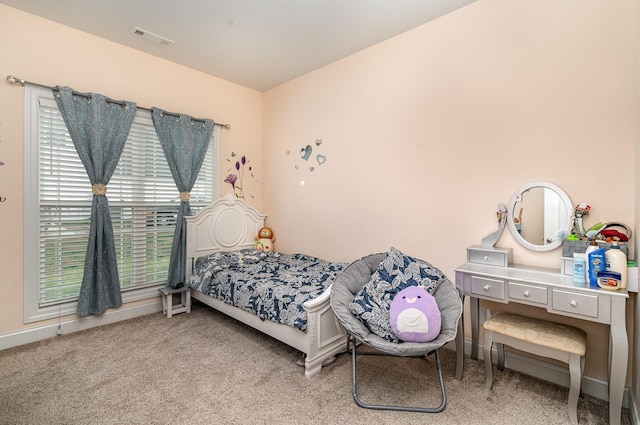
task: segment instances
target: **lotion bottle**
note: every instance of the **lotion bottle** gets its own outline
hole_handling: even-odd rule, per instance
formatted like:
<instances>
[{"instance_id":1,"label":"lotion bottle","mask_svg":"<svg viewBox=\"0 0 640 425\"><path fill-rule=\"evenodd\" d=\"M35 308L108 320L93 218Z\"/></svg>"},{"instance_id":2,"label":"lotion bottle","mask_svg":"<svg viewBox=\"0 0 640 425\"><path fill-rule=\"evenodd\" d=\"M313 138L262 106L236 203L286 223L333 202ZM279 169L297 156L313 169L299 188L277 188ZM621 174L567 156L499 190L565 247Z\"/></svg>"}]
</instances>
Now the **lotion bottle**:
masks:
<instances>
[{"instance_id":1,"label":"lotion bottle","mask_svg":"<svg viewBox=\"0 0 640 425\"><path fill-rule=\"evenodd\" d=\"M625 254L620 248L617 242L613 242L610 248L605 252L606 270L612 271L620 273L621 277L620 282L620 288L625 289L627 286L627 259Z\"/></svg>"},{"instance_id":2,"label":"lotion bottle","mask_svg":"<svg viewBox=\"0 0 640 425\"><path fill-rule=\"evenodd\" d=\"M574 253L573 264L573 282L578 284L582 284L586 283L586 265L585 254Z\"/></svg>"}]
</instances>

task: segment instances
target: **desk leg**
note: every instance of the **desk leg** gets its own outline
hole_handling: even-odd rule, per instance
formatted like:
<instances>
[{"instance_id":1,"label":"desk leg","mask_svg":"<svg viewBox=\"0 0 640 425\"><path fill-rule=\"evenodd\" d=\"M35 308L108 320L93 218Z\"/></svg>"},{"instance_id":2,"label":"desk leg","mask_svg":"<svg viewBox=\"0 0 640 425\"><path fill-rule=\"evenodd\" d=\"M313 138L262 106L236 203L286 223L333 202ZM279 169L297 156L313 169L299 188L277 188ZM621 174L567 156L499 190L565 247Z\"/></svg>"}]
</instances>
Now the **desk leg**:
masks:
<instances>
[{"instance_id":1,"label":"desk leg","mask_svg":"<svg viewBox=\"0 0 640 425\"><path fill-rule=\"evenodd\" d=\"M456 366L455 379L461 380L463 375L464 359L464 325L463 323L464 313L460 318L457 332L455 340L456 356L457 357Z\"/></svg>"},{"instance_id":2,"label":"desk leg","mask_svg":"<svg viewBox=\"0 0 640 425\"><path fill-rule=\"evenodd\" d=\"M478 343L479 337L479 299L472 296L469 297L470 303L471 327L472 340L471 343L471 359L476 360L478 359L478 355L479 347Z\"/></svg>"},{"instance_id":3,"label":"desk leg","mask_svg":"<svg viewBox=\"0 0 640 425\"><path fill-rule=\"evenodd\" d=\"M610 345L609 368L609 416L611 425L619 425L621 421L622 402L627 371L628 363L628 341L626 329L626 299L614 297L612 301L612 318L610 328Z\"/></svg>"}]
</instances>

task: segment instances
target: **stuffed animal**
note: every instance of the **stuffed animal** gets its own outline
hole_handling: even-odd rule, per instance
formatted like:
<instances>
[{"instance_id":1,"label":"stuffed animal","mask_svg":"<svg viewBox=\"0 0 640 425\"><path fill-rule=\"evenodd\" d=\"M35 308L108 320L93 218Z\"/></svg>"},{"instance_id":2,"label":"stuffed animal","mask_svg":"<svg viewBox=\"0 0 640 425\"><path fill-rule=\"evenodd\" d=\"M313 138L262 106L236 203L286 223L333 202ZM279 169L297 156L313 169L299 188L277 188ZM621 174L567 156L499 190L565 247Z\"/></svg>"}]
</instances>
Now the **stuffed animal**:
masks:
<instances>
[{"instance_id":1,"label":"stuffed animal","mask_svg":"<svg viewBox=\"0 0 640 425\"><path fill-rule=\"evenodd\" d=\"M397 293L394 297L390 306L390 322L393 333L402 341L409 342L428 342L433 340L440 334L441 328L441 314L435 299L432 295L427 292L423 287L414 285L406 288Z\"/></svg>"},{"instance_id":2,"label":"stuffed animal","mask_svg":"<svg viewBox=\"0 0 640 425\"><path fill-rule=\"evenodd\" d=\"M274 252L274 246L275 238L272 231L269 227L262 227L259 231L256 237L256 242L253 248L259 251L270 252Z\"/></svg>"}]
</instances>

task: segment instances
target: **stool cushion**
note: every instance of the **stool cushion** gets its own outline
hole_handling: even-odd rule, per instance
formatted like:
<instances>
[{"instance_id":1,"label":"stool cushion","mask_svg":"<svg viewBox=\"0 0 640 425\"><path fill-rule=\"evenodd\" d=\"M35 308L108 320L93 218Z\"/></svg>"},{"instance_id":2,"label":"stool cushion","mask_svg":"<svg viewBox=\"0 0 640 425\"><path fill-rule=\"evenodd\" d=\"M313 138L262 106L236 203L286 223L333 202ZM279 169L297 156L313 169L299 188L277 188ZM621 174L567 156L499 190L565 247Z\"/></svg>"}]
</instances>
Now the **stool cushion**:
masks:
<instances>
[{"instance_id":1,"label":"stool cushion","mask_svg":"<svg viewBox=\"0 0 640 425\"><path fill-rule=\"evenodd\" d=\"M484 329L538 345L576 354L580 356L584 356L586 351L586 333L580 329L570 326L540 319L533 318L510 313L500 312L493 315L484 322Z\"/></svg>"}]
</instances>

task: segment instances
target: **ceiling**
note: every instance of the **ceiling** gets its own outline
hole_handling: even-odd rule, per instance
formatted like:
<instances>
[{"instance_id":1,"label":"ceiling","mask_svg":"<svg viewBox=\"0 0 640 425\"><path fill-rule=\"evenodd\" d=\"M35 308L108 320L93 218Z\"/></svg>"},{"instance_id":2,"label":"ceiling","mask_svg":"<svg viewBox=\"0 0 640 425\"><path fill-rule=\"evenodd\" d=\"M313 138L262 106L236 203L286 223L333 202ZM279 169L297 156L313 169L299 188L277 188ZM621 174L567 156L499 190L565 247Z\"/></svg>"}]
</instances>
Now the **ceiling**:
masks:
<instances>
[{"instance_id":1,"label":"ceiling","mask_svg":"<svg viewBox=\"0 0 640 425\"><path fill-rule=\"evenodd\" d=\"M146 52L226 80L260 91L267 90L462 7L477 0L183 0L0 0L4 4L115 42ZM147 37L156 35L174 42L170 47L168 41L158 44L133 33L136 27L144 31Z\"/></svg>"}]
</instances>

